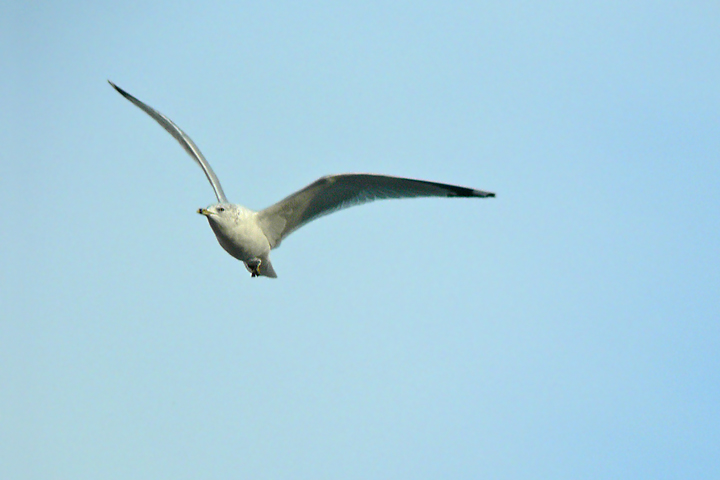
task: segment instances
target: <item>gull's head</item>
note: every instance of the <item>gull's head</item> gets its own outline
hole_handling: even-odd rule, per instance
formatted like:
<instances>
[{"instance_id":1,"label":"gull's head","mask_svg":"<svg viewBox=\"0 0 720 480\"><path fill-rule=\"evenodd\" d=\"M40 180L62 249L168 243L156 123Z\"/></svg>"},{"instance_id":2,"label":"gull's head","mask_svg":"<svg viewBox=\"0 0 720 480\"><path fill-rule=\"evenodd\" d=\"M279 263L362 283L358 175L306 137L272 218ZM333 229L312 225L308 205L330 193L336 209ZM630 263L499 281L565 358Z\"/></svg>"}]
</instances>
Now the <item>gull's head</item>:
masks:
<instances>
[{"instance_id":1,"label":"gull's head","mask_svg":"<svg viewBox=\"0 0 720 480\"><path fill-rule=\"evenodd\" d=\"M234 222L237 217L237 205L222 203L208 206L207 208L201 208L197 210L197 213L206 216L211 223L222 224L230 223Z\"/></svg>"}]
</instances>

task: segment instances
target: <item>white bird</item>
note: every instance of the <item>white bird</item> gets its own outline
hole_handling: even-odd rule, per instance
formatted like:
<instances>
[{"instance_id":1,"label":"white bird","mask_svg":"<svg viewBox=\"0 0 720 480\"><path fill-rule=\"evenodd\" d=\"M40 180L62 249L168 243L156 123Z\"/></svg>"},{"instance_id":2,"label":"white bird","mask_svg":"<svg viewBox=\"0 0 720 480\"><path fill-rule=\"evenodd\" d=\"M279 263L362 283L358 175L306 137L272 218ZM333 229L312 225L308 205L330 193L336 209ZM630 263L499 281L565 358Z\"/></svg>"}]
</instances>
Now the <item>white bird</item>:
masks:
<instances>
[{"instance_id":1,"label":"white bird","mask_svg":"<svg viewBox=\"0 0 720 480\"><path fill-rule=\"evenodd\" d=\"M110 84L123 96L150 116L178 141L185 150L202 168L216 195L218 203L196 211L206 217L220 244L230 255L243 262L253 277L262 276L277 277L269 258L270 250L279 246L281 240L300 227L322 216L341 209L379 199L414 197L495 197L494 193L453 185L406 178L372 174L342 174L325 176L266 209L256 212L228 201L218 179L209 164L191 138L166 116L147 105L108 80Z\"/></svg>"}]
</instances>

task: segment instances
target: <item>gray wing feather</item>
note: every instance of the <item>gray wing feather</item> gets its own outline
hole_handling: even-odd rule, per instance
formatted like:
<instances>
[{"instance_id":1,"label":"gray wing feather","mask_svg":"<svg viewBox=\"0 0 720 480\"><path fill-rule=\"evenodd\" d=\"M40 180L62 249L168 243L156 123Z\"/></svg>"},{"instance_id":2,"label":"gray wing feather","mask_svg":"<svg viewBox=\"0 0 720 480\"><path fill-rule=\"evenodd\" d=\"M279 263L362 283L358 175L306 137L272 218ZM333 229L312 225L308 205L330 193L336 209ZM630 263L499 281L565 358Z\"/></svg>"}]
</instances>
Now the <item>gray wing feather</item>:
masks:
<instances>
[{"instance_id":1,"label":"gray wing feather","mask_svg":"<svg viewBox=\"0 0 720 480\"><path fill-rule=\"evenodd\" d=\"M265 210L258 212L260 223L272 247L277 246L283 238L307 223L320 217L345 208L381 199L421 197L495 197L494 193L453 185L406 178L371 174L342 174L323 177Z\"/></svg>"},{"instance_id":2,"label":"gray wing feather","mask_svg":"<svg viewBox=\"0 0 720 480\"><path fill-rule=\"evenodd\" d=\"M161 113L155 110L108 80L111 86L115 88L122 96L138 107L150 116L178 141L185 150L196 162L202 168L214 191L219 203L227 203L227 199L223 191L219 181L209 164L199 149L187 134L186 134L173 122L167 117Z\"/></svg>"}]
</instances>

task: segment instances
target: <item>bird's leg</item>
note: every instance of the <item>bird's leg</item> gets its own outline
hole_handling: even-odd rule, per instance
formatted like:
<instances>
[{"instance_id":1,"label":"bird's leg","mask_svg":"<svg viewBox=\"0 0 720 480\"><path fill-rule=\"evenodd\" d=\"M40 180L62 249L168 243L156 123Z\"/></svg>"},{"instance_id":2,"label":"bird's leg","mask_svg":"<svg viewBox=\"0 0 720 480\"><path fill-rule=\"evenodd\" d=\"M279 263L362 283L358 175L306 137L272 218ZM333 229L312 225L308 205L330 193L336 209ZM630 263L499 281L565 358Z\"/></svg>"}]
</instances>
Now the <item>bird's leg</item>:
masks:
<instances>
[{"instance_id":1,"label":"bird's leg","mask_svg":"<svg viewBox=\"0 0 720 480\"><path fill-rule=\"evenodd\" d=\"M251 273L251 277L256 277L260 276L260 272L259 269L261 265L262 261L262 260L258 258L255 258L245 263L248 269L249 269Z\"/></svg>"}]
</instances>

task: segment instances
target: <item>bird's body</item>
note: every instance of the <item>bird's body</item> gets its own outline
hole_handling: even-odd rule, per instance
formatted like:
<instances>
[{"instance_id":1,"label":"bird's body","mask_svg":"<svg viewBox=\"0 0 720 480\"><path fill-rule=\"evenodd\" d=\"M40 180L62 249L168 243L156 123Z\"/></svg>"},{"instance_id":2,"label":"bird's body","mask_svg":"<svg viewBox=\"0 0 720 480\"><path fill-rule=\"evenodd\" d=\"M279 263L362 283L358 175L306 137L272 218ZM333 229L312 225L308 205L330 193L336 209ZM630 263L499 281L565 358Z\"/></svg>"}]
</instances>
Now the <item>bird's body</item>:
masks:
<instances>
[{"instance_id":1,"label":"bird's body","mask_svg":"<svg viewBox=\"0 0 720 480\"><path fill-rule=\"evenodd\" d=\"M259 222L258 213L244 207L232 204L219 204L211 206L206 209L199 209L198 213L205 215L220 244L230 255L244 263L252 274L276 277L274 270L269 260L270 244Z\"/></svg>"},{"instance_id":2,"label":"bird's body","mask_svg":"<svg viewBox=\"0 0 720 480\"><path fill-rule=\"evenodd\" d=\"M194 142L168 118L110 82L118 92L149 115L174 137L203 170L214 190L218 203L197 210L206 217L220 244L231 256L243 262L253 277L258 276L277 277L268 256L272 248L278 247L282 239L305 224L319 217L341 209L379 199L435 196L442 197L495 197L494 193L459 186L406 178L372 174L345 174L325 176L266 209L256 212L228 201L214 172Z\"/></svg>"}]
</instances>

